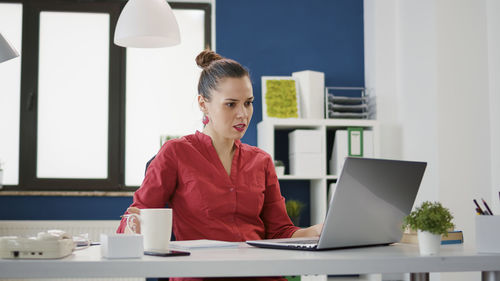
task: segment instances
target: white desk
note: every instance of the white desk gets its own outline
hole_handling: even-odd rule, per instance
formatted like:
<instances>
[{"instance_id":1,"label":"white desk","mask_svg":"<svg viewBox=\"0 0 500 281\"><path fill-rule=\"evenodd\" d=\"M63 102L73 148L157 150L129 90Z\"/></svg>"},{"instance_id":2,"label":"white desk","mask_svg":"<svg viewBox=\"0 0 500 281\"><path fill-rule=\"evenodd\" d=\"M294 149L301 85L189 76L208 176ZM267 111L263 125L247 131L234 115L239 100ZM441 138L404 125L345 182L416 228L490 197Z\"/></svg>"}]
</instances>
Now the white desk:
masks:
<instances>
[{"instance_id":1,"label":"white desk","mask_svg":"<svg viewBox=\"0 0 500 281\"><path fill-rule=\"evenodd\" d=\"M464 250L461 245L442 246L440 256L420 256L416 245L399 244L388 246L316 252L262 249L254 248L242 243L239 248L218 248L191 250L191 256L179 257L159 257L145 256L140 259L129 259L109 260L101 258L99 246L93 246L87 249L75 252L71 256L58 260L0 260L0 278L48 278L77 277L201 277L224 276L270 276L316 274L359 274L382 273L413 273L479 271L486 272L483 276L483 280L500 280L500 254L478 254L472 250Z\"/></svg>"}]
</instances>

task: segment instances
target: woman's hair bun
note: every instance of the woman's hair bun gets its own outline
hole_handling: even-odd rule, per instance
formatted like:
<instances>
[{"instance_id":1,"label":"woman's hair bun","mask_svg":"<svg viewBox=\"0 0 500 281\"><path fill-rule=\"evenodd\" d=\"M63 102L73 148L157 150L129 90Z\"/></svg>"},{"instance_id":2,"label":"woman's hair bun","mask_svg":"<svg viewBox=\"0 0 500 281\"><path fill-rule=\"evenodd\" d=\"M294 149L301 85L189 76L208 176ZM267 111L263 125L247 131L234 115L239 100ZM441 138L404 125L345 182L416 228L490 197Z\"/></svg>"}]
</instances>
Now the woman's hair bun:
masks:
<instances>
[{"instance_id":1,"label":"woman's hair bun","mask_svg":"<svg viewBox=\"0 0 500 281\"><path fill-rule=\"evenodd\" d=\"M202 68L206 68L207 67L214 61L223 59L223 57L211 50L207 49L203 51L196 57L196 64Z\"/></svg>"}]
</instances>

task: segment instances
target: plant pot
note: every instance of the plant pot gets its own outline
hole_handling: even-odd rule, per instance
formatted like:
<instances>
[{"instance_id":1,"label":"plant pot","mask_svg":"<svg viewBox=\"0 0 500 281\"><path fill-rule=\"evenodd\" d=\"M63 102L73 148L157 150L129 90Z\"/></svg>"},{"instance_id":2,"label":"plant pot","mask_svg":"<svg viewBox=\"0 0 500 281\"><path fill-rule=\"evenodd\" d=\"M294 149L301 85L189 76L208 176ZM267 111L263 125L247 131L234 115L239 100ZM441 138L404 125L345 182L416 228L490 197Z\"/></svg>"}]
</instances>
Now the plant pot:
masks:
<instances>
[{"instance_id":1,"label":"plant pot","mask_svg":"<svg viewBox=\"0 0 500 281\"><path fill-rule=\"evenodd\" d=\"M441 242L441 235L428 232L429 231L424 231L418 230L418 237L420 254L423 255L436 255L439 253Z\"/></svg>"},{"instance_id":2,"label":"plant pot","mask_svg":"<svg viewBox=\"0 0 500 281\"><path fill-rule=\"evenodd\" d=\"M276 166L275 168L277 176L281 176L284 175L285 167L283 166Z\"/></svg>"},{"instance_id":3,"label":"plant pot","mask_svg":"<svg viewBox=\"0 0 500 281\"><path fill-rule=\"evenodd\" d=\"M3 187L3 170L0 170L0 189L4 188Z\"/></svg>"}]
</instances>

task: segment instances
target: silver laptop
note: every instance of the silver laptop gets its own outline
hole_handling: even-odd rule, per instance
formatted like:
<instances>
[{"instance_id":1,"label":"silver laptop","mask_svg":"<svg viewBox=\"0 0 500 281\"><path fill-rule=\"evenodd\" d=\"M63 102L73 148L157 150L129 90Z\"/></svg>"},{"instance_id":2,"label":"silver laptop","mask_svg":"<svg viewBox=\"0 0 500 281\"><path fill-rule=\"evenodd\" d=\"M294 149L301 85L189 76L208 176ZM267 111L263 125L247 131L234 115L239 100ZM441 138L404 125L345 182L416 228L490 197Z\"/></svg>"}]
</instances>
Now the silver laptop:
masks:
<instances>
[{"instance_id":1,"label":"silver laptop","mask_svg":"<svg viewBox=\"0 0 500 281\"><path fill-rule=\"evenodd\" d=\"M245 241L249 244L258 247L287 249L318 250L367 246L386 245L400 241L402 236L401 224L404 217L410 213L420 185L427 163L422 162L347 157L330 203L326 218L324 222L323 229L319 239L303 238L272 239Z\"/></svg>"}]
</instances>

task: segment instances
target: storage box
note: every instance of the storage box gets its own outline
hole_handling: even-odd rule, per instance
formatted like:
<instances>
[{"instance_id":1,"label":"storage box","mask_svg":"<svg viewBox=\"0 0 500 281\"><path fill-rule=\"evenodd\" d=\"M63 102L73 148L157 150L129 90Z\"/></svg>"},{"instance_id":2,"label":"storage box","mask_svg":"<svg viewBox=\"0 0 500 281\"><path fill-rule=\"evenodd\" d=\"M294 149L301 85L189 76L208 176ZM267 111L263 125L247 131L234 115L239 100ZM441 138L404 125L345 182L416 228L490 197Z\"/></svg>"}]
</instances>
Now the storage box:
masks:
<instances>
[{"instance_id":1,"label":"storage box","mask_svg":"<svg viewBox=\"0 0 500 281\"><path fill-rule=\"evenodd\" d=\"M101 255L106 258L110 259L125 258L139 258L143 256L144 249L143 242L143 236L136 234L100 234L101 250Z\"/></svg>"},{"instance_id":2,"label":"storage box","mask_svg":"<svg viewBox=\"0 0 500 281\"><path fill-rule=\"evenodd\" d=\"M294 130L288 134L289 144L289 154L290 156L294 154L303 153L322 153L324 152L322 139L323 137L322 131L318 130Z\"/></svg>"},{"instance_id":3,"label":"storage box","mask_svg":"<svg viewBox=\"0 0 500 281\"><path fill-rule=\"evenodd\" d=\"M323 72L312 71L310 70L304 70L306 71L293 72L292 77L296 78L298 82L298 87L300 99L301 118L320 119L324 119L324 83L325 77Z\"/></svg>"},{"instance_id":4,"label":"storage box","mask_svg":"<svg viewBox=\"0 0 500 281\"><path fill-rule=\"evenodd\" d=\"M500 216L477 215L475 220L476 244L477 252L482 253L500 253Z\"/></svg>"},{"instance_id":5,"label":"storage box","mask_svg":"<svg viewBox=\"0 0 500 281\"><path fill-rule=\"evenodd\" d=\"M289 160L290 166L290 175L306 176L304 177L311 176L323 176L324 172L322 168L322 153L297 153L291 155Z\"/></svg>"},{"instance_id":6,"label":"storage box","mask_svg":"<svg viewBox=\"0 0 500 281\"><path fill-rule=\"evenodd\" d=\"M332 152L331 158L329 160L329 174L339 176L346 158L349 154L349 149L348 130L337 130L335 133L335 137ZM374 157L373 132L370 130L363 130L363 157L369 158Z\"/></svg>"},{"instance_id":7,"label":"storage box","mask_svg":"<svg viewBox=\"0 0 500 281\"><path fill-rule=\"evenodd\" d=\"M289 149L290 171L290 175L309 176L322 176L326 173L323 168L324 166L322 162L324 152L323 143L324 134L319 130L294 130L288 134L289 142Z\"/></svg>"}]
</instances>

